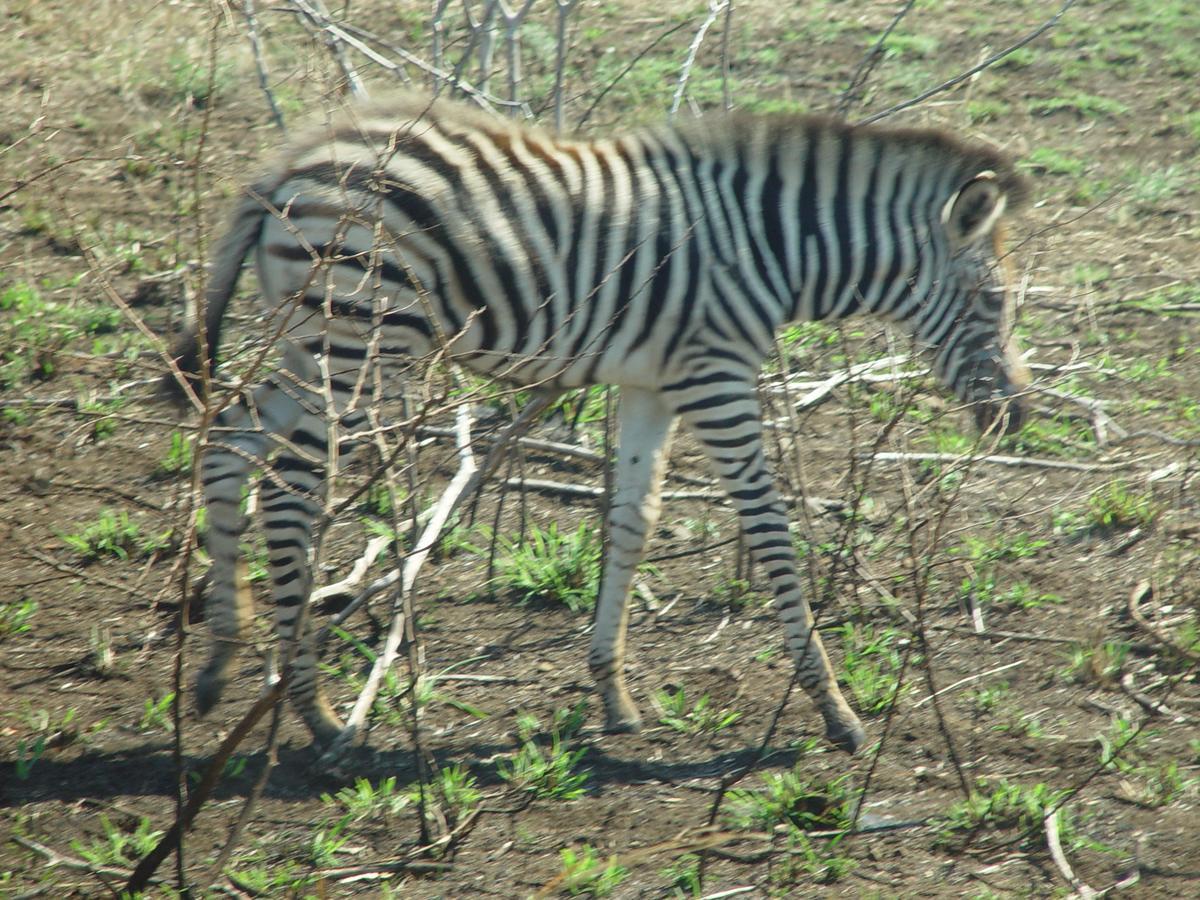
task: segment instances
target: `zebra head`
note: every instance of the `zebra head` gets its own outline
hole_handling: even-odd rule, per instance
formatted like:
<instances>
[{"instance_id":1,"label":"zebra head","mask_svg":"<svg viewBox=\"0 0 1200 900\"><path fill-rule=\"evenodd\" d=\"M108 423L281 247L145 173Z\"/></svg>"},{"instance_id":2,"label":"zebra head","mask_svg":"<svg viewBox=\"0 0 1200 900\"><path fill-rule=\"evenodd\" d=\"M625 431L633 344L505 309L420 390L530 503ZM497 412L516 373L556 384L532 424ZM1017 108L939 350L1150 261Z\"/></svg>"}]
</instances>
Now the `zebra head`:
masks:
<instances>
[{"instance_id":1,"label":"zebra head","mask_svg":"<svg viewBox=\"0 0 1200 900\"><path fill-rule=\"evenodd\" d=\"M1021 428L1027 416L1023 395L1030 378L1012 334L1013 307L1004 272L1000 221L1009 199L996 173L988 170L975 175L959 187L942 206L940 228L931 243L935 272L918 317L917 338L933 348L933 369L944 385L971 406L978 430L1012 434Z\"/></svg>"}]
</instances>

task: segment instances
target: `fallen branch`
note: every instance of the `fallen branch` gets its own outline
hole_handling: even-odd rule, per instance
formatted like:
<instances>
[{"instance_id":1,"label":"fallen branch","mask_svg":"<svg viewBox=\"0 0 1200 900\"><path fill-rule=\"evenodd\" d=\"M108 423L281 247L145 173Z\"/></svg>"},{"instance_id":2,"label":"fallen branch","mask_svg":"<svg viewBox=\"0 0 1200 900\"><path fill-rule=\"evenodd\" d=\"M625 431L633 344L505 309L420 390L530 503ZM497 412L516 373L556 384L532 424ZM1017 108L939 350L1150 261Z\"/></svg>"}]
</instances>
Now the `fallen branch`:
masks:
<instances>
[{"instance_id":1,"label":"fallen branch","mask_svg":"<svg viewBox=\"0 0 1200 900\"><path fill-rule=\"evenodd\" d=\"M29 838L14 833L10 839L17 844L44 856L50 866L61 866L88 872L100 878L110 890L115 886L108 881L108 877L125 879L129 877L129 871L107 866L99 866L84 860L62 854L49 847Z\"/></svg>"},{"instance_id":2,"label":"fallen branch","mask_svg":"<svg viewBox=\"0 0 1200 900\"><path fill-rule=\"evenodd\" d=\"M525 449L570 457L594 463L605 463L605 458L603 454L576 445L553 441L526 437L522 437L516 440L517 445ZM454 428L431 426L423 426L417 429L417 434L438 437L454 437ZM486 441L493 444L500 440L498 436L488 433L477 436L476 440Z\"/></svg>"},{"instance_id":3,"label":"fallen branch","mask_svg":"<svg viewBox=\"0 0 1200 900\"><path fill-rule=\"evenodd\" d=\"M1097 892L1076 876L1066 858L1061 845L1059 830L1059 820L1060 806L1044 818L1045 833L1051 857L1059 872L1076 893L1080 900L1090 900L1098 896Z\"/></svg>"},{"instance_id":4,"label":"fallen branch","mask_svg":"<svg viewBox=\"0 0 1200 900\"><path fill-rule=\"evenodd\" d=\"M312 591L309 603L316 604L331 596L347 593L351 590L357 588L377 558L392 542L392 536L378 535L369 540L363 553L354 564L349 574L340 581L326 585ZM331 621L327 627L335 627L345 621L346 616L339 614L336 621Z\"/></svg>"},{"instance_id":5,"label":"fallen branch","mask_svg":"<svg viewBox=\"0 0 1200 900\"><path fill-rule=\"evenodd\" d=\"M869 459L878 462L915 462L972 463L980 462L1010 467L1026 467L1056 469L1084 472L1125 471L1130 469L1130 463L1078 463L1066 461L1002 455L982 455L974 456L962 454L926 452L879 452L872 454L863 454L859 457L865 461Z\"/></svg>"},{"instance_id":6,"label":"fallen branch","mask_svg":"<svg viewBox=\"0 0 1200 900\"><path fill-rule=\"evenodd\" d=\"M1200 655L1188 648L1183 647L1176 643L1169 633L1148 621L1141 612L1140 605L1145 598L1153 592L1149 581L1143 580L1133 590L1128 598L1127 607L1130 617L1138 626L1158 642L1183 658L1194 664L1200 665Z\"/></svg>"},{"instance_id":7,"label":"fallen branch","mask_svg":"<svg viewBox=\"0 0 1200 900\"><path fill-rule=\"evenodd\" d=\"M465 405L458 408L456 415L457 446L460 463L459 469L439 500L414 549L409 553L402 566L374 582L361 592L340 615L342 621L370 597L400 582L401 597L411 592L418 573L441 534L450 517L464 499L472 495L500 462L512 441L530 427L533 421L561 395L561 391L549 391L535 397L503 432L481 466L477 466L471 448L470 417ZM383 651L377 658L344 728L322 757L323 764L333 763L341 756L365 721L386 673L395 661L403 635L405 617L399 606L393 616Z\"/></svg>"},{"instance_id":8,"label":"fallen branch","mask_svg":"<svg viewBox=\"0 0 1200 900\"><path fill-rule=\"evenodd\" d=\"M179 816L159 842L138 864L125 886L125 893L134 894L143 891L160 864L178 845L183 831L189 827L203 804L219 781L225 766L232 753L264 715L275 707L283 697L287 677L283 677L259 697L214 753L199 782L190 792L187 803Z\"/></svg>"},{"instance_id":9,"label":"fallen branch","mask_svg":"<svg viewBox=\"0 0 1200 900\"><path fill-rule=\"evenodd\" d=\"M1126 694L1145 709L1152 715L1163 715L1173 718L1176 723L1189 723L1193 721L1191 717L1174 710L1137 689L1132 672L1128 672L1120 679L1120 685Z\"/></svg>"},{"instance_id":10,"label":"fallen branch","mask_svg":"<svg viewBox=\"0 0 1200 900\"><path fill-rule=\"evenodd\" d=\"M945 687L915 703L913 709L919 708L937 697L945 694L966 684L1024 664L1025 660L1021 659L983 672L974 674L961 679Z\"/></svg>"},{"instance_id":11,"label":"fallen branch","mask_svg":"<svg viewBox=\"0 0 1200 900\"><path fill-rule=\"evenodd\" d=\"M411 591L420 570L476 471L477 467L470 445L470 415L465 406L459 406L456 416L459 469L445 490L413 551L407 555L401 570L391 573L399 576L401 596ZM342 731L323 759L337 758L363 724L382 684L384 676L394 663L403 637L405 617L399 606L393 616L383 651L377 656L366 682Z\"/></svg>"},{"instance_id":12,"label":"fallen branch","mask_svg":"<svg viewBox=\"0 0 1200 900\"><path fill-rule=\"evenodd\" d=\"M928 626L934 630L967 635L980 638L996 640L1014 640L1062 644L1066 645L1079 643L1078 640L1045 635L1017 632L993 630L979 632L972 629L956 626L936 625Z\"/></svg>"}]
</instances>

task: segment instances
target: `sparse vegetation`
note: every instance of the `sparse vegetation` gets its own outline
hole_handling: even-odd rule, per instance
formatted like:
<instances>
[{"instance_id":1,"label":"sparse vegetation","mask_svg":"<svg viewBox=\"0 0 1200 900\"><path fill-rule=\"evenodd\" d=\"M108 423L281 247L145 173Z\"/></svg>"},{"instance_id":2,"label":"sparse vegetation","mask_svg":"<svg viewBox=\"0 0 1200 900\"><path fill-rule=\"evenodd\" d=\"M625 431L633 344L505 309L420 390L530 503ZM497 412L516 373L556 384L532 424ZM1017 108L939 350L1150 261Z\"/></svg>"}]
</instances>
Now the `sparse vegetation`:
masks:
<instances>
[{"instance_id":1,"label":"sparse vegetation","mask_svg":"<svg viewBox=\"0 0 1200 900\"><path fill-rule=\"evenodd\" d=\"M567 748L582 723L585 708L581 705L573 709L556 710L548 732L541 732L541 725L535 717L525 714L517 716L519 748L512 756L497 763L497 773L515 788L531 792L537 797L547 799L573 800L583 795L588 779L588 773L577 768L587 751L587 747Z\"/></svg>"},{"instance_id":2,"label":"sparse vegetation","mask_svg":"<svg viewBox=\"0 0 1200 900\"><path fill-rule=\"evenodd\" d=\"M585 522L572 532L560 532L556 523L551 523L546 529L532 525L523 540L501 539L502 552L496 563L496 584L502 590L514 592L521 602L541 601L562 604L572 612L588 611L594 607L600 579L601 543L593 527Z\"/></svg>"},{"instance_id":3,"label":"sparse vegetation","mask_svg":"<svg viewBox=\"0 0 1200 900\"><path fill-rule=\"evenodd\" d=\"M37 602L29 598L23 598L15 603L0 603L0 640L10 639L30 630L30 623L38 608Z\"/></svg>"},{"instance_id":4,"label":"sparse vegetation","mask_svg":"<svg viewBox=\"0 0 1200 900\"><path fill-rule=\"evenodd\" d=\"M892 705L903 689L899 679L903 663L897 632L890 628L878 629L872 626L848 623L840 629L844 651L844 658L841 679L852 693L857 708L868 714L882 713Z\"/></svg>"},{"instance_id":5,"label":"sparse vegetation","mask_svg":"<svg viewBox=\"0 0 1200 900\"><path fill-rule=\"evenodd\" d=\"M563 886L570 896L589 896L597 898L611 896L629 872L619 864L615 856L603 862L592 845L584 844L577 853L573 848L563 848L560 852L564 877Z\"/></svg>"},{"instance_id":6,"label":"sparse vegetation","mask_svg":"<svg viewBox=\"0 0 1200 900\"><path fill-rule=\"evenodd\" d=\"M630 606L627 683L648 727L641 735L600 734L602 715L573 709L592 684L583 660L599 574L601 504L574 489L602 487L610 393L598 386L567 393L456 515L408 596L378 591L320 649L333 705L344 717L382 649L390 615L405 612L400 655L342 765L322 765L288 710L272 755L261 722L224 766L224 782L188 831L184 868L191 890L264 897L536 894L558 876L558 895L702 897L748 886L767 896L1049 896L1071 890L1047 857L1045 813L1054 808L1066 859L1097 894L1177 895L1194 843L1200 752L1195 726L1200 622L1195 440L1200 439L1197 224L1200 166L1200 19L1191 0L1075 4L1028 46L882 124L932 127L1015 154L1031 198L1006 226L1003 264L1017 309L1016 340L1032 374L1028 421L1018 434L979 442L964 404L938 387L928 354L847 376L848 366L909 353L908 339L868 318L789 325L760 383L769 457L796 529L804 587L843 685L879 752L848 761L821 738L821 721L797 688L775 718L791 673L760 568L738 560L735 519L686 428L674 440L661 516ZM219 9L203 3L17 1L0 29L9 80L0 133L0 683L6 837L0 895L53 897L120 893L126 873L172 823L175 785L196 791L200 767L260 692L258 652L273 645L267 543L244 537L256 615L220 706L199 721L188 689L171 699L180 630L184 686L203 663L208 559L187 534L195 440L211 417L180 415L153 395L167 349L200 303L221 230L242 184L281 143L267 90L293 135L337 110L358 79L376 98L405 78L422 87L452 71L479 92L472 104L553 130L559 3L537 2L510 32L515 3L326 4L330 18L378 57L414 56L390 73L351 44L335 59L319 26L289 0ZM857 122L945 82L1041 25L1059 5L915 3L860 69L900 6L838 2L686 4L644 9L629 0L596 0L566 14L563 129L589 138L663 120L689 61L675 121L730 105L744 114L836 113ZM436 351L431 365L378 373L405 393L380 406L332 485L313 567L318 585L346 578L372 535L396 537L354 587L308 610L315 626L412 554L410 514L425 522L458 461L446 428L459 407L471 414L475 460L536 392L469 375L457 383ZM275 362L250 260L227 321L218 375L226 387ZM277 760L216 884L203 883L268 758ZM553 197L535 197L528 242L561 227ZM145 896L176 897L183 888L168 858ZM792 196L790 188L747 178L746 197ZM265 92L241 7L257 17ZM479 208L463 220L489 240L495 211ZM736 775L714 827L706 829L718 785ZM780 273L725 293L779 289ZM171 755L176 702L185 773ZM890 831L941 809L939 824ZM756 235L730 233L739 259ZM955 760L975 791L964 803ZM853 810L861 831L838 838ZM367 483L386 458L390 477ZM523 63L510 83L509 50Z\"/></svg>"},{"instance_id":7,"label":"sparse vegetation","mask_svg":"<svg viewBox=\"0 0 1200 900\"><path fill-rule=\"evenodd\" d=\"M104 508L94 521L73 532L60 534L61 540L85 562L91 562L109 556L122 560L128 559L132 555L148 556L165 545L165 537L144 537L138 524L130 519L128 513Z\"/></svg>"},{"instance_id":8,"label":"sparse vegetation","mask_svg":"<svg viewBox=\"0 0 1200 900\"><path fill-rule=\"evenodd\" d=\"M849 827L852 799L849 773L824 782L806 775L798 765L795 770L778 773L765 772L760 777L762 788L731 790L727 798L727 816L734 827L769 831L780 825L791 827L804 831L840 830Z\"/></svg>"},{"instance_id":9,"label":"sparse vegetation","mask_svg":"<svg viewBox=\"0 0 1200 900\"><path fill-rule=\"evenodd\" d=\"M970 797L953 805L943 817L941 831L944 840L953 841L955 837L964 837L984 831L1016 830L1026 835L1027 840L1040 842L1046 815L1061 804L1068 792L1053 789L1043 782L1027 786L1002 780L994 782L983 780L978 781Z\"/></svg>"},{"instance_id":10,"label":"sparse vegetation","mask_svg":"<svg viewBox=\"0 0 1200 900\"><path fill-rule=\"evenodd\" d=\"M685 688L680 687L675 690L663 690L656 692L655 701L660 711L659 722L683 734L716 733L729 727L741 717L738 711L710 709L711 699L708 694L703 694L693 704L689 704Z\"/></svg>"}]
</instances>

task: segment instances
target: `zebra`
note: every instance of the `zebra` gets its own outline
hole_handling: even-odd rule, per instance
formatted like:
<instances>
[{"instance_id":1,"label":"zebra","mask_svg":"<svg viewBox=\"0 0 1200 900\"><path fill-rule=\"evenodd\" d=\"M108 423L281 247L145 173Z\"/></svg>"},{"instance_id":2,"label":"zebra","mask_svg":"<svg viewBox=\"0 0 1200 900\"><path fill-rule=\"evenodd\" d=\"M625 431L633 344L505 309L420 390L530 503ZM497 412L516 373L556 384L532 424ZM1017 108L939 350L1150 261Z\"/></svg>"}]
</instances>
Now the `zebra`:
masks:
<instances>
[{"instance_id":1,"label":"zebra","mask_svg":"<svg viewBox=\"0 0 1200 900\"><path fill-rule=\"evenodd\" d=\"M781 325L797 320L834 320L863 311L902 324L929 353L938 380L973 410L978 429L1017 431L1027 414L1021 396L1029 377L1011 333L1012 304L1002 271L1001 218L1025 201L1027 184L1002 152L931 129L852 125L818 116L722 113L594 140L563 137L448 100L408 93L348 109L288 143L264 175L247 186L212 257L203 325L197 320L179 345L178 376L214 370L224 315L247 257L253 253L278 365L216 416L201 469L212 568L206 603L212 654L196 679L196 705L202 715L218 702L250 612L239 590L239 538L246 524L239 503L251 472L265 471L260 494L278 639L297 643L287 693L319 747L335 741L343 725L317 682L316 649L304 612L312 584L310 552L330 455L328 423L354 415L400 361L435 357L513 384L567 389L599 384L619 385L619 443L607 516L609 538L587 662L604 705L607 731L637 731L641 720L624 678L630 583L660 512L660 484L676 423L682 420L704 451L734 508L752 559L768 580L798 682L823 716L827 740L852 754L865 743L864 727L841 693L802 590L786 510L765 458L756 380Z\"/></svg>"}]
</instances>

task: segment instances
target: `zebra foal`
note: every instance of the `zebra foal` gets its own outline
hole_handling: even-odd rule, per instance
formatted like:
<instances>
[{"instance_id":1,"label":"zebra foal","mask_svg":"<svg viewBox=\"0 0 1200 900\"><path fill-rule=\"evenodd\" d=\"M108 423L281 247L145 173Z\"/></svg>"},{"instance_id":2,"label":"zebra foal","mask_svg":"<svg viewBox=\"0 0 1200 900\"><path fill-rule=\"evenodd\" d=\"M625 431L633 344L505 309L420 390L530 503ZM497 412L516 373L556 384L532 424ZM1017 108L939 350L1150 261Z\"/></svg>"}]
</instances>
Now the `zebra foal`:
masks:
<instances>
[{"instance_id":1,"label":"zebra foal","mask_svg":"<svg viewBox=\"0 0 1200 900\"><path fill-rule=\"evenodd\" d=\"M207 603L212 655L196 681L200 712L216 704L250 612L238 590L241 491L253 469L265 470L261 499L279 638L292 640L312 585L310 549L336 422L359 415L393 362L436 356L515 384L574 388L602 382L621 386L620 437L608 522L610 539L588 660L612 730L636 730L641 722L623 677L630 581L659 515L659 484L675 423L681 419L700 443L734 506L752 557L768 578L798 679L823 716L829 741L852 753L865 741L864 729L840 692L801 588L786 512L764 458L756 379L781 324L865 312L900 322L927 348L939 380L972 408L979 428L1016 429L1023 417L1020 393L1028 379L1009 334L1010 304L998 273L999 219L1022 201L1025 187L1009 161L996 151L929 130L855 127L817 117L714 115L690 122L591 142L557 137L450 102L407 94L358 108L289 143L275 163L247 188L212 259L205 322L186 338L178 362L187 373L214 365L224 314L247 256L255 255L268 332L275 337L280 363L251 393L218 413L201 469L213 568ZM311 630L303 626L289 681L289 695L319 745L333 741L342 726L319 686Z\"/></svg>"}]
</instances>

